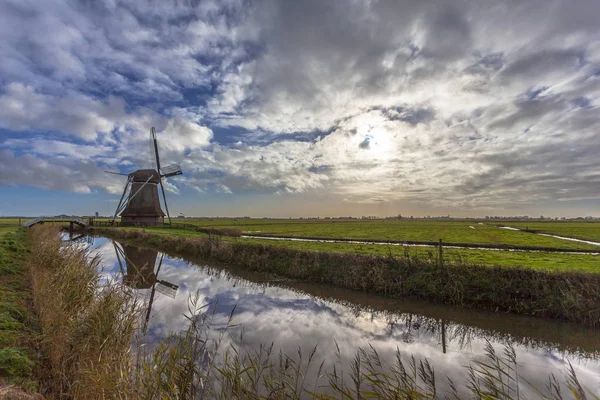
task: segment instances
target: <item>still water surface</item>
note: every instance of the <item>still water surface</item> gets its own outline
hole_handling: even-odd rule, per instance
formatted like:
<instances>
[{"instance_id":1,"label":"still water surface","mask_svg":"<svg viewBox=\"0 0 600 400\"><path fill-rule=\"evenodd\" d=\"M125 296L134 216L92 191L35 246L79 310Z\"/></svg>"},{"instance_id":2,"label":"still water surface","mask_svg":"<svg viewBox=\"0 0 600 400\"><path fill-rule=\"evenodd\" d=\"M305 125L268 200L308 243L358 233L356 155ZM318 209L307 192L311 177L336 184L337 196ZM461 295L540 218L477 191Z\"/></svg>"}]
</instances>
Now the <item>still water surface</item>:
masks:
<instances>
[{"instance_id":1,"label":"still water surface","mask_svg":"<svg viewBox=\"0 0 600 400\"><path fill-rule=\"evenodd\" d=\"M274 343L274 348L291 355L296 353L299 347L308 353L317 344L319 359L314 369L325 359L325 367L335 364L336 342L343 360L351 360L359 347L366 348L371 345L386 359L392 362L397 348L404 355L428 359L435 369L438 385L443 388L446 376L457 382L465 382L466 374L464 367L474 360L483 360L484 349L488 340L500 353L508 343L516 349L520 375L543 388L551 372L560 379L570 361L581 382L596 393L600 393L600 331L576 324L462 309L409 300L384 298L358 292L299 282L270 280L239 270L201 263L196 264L162 254L154 250L122 245L106 238L94 238L89 245L92 253L100 255L103 262L103 272L107 278L121 280L135 288L144 299L149 315L146 338L150 344L170 333L187 328L188 298L198 293L202 302L209 304L214 329L224 328L234 307L234 330L244 330L243 348L256 349L262 344ZM237 337L235 333L230 337L225 335L225 345ZM137 273L134 264L142 266Z\"/></svg>"}]
</instances>

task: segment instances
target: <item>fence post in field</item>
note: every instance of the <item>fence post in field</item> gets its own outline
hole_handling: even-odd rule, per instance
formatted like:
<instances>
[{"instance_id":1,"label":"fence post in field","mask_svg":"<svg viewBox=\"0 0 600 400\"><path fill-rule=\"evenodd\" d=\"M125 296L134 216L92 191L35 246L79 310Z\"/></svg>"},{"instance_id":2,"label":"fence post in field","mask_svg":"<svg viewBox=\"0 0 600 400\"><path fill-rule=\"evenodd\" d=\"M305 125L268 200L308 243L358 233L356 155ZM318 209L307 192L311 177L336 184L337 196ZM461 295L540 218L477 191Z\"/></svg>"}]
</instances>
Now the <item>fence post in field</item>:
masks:
<instances>
[{"instance_id":1,"label":"fence post in field","mask_svg":"<svg viewBox=\"0 0 600 400\"><path fill-rule=\"evenodd\" d=\"M21 218L19 218L18 221L18 225L21 226Z\"/></svg>"},{"instance_id":2,"label":"fence post in field","mask_svg":"<svg viewBox=\"0 0 600 400\"><path fill-rule=\"evenodd\" d=\"M438 261L439 267L443 267L443 253L442 240L440 237L439 242L439 257Z\"/></svg>"}]
</instances>

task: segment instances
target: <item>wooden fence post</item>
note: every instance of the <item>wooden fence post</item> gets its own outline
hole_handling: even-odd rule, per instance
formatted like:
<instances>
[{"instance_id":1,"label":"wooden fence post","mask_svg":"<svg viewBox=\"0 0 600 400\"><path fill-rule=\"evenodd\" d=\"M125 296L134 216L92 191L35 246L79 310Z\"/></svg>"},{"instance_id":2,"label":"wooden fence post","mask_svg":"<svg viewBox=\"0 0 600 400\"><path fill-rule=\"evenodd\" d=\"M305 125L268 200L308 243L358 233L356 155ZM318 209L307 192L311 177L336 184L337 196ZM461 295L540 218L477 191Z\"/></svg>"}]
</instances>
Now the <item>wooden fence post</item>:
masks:
<instances>
[{"instance_id":1,"label":"wooden fence post","mask_svg":"<svg viewBox=\"0 0 600 400\"><path fill-rule=\"evenodd\" d=\"M438 262L440 267L443 267L443 253L442 240L440 237L439 242L439 257Z\"/></svg>"}]
</instances>

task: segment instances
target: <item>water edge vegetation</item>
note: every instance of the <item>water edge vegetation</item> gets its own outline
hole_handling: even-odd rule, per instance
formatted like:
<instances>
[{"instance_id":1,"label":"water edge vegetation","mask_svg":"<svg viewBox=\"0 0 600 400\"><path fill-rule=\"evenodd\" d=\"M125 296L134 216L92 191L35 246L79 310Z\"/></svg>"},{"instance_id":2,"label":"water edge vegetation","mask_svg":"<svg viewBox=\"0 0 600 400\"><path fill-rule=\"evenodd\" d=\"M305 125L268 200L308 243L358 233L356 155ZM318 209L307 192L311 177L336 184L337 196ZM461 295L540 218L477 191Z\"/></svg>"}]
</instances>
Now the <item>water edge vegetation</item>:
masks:
<instances>
[{"instance_id":1,"label":"water edge vegetation","mask_svg":"<svg viewBox=\"0 0 600 400\"><path fill-rule=\"evenodd\" d=\"M404 257L365 255L342 253L314 252L274 246L233 241L224 241L217 237L211 239L165 235L139 230L112 228L97 228L103 235L142 246L152 246L164 252L236 265L252 271L374 293L388 296L413 297L456 306L481 308L527 315L562 319L597 326L600 320L600 274L565 271L552 272L528 268L491 266L457 262L444 264L434 253L428 257L421 257L407 253Z\"/></svg>"},{"instance_id":2,"label":"water edge vegetation","mask_svg":"<svg viewBox=\"0 0 600 400\"><path fill-rule=\"evenodd\" d=\"M476 398L519 398L519 388L527 384L518 374L518 361L510 347L501 355L490 346L487 350L486 359L465 367L466 387L458 387L451 382L447 393L439 392L437 384L441 379L426 360L406 358L398 353L395 363L388 365L383 363L375 348L358 349L352 365L338 365L332 370L320 370L316 381L306 381L306 372L311 364L318 363L317 347L302 350L292 355L277 353L268 343L252 352L243 352L234 344L222 349L220 339L208 340L207 332L210 328L210 316L206 311L206 305L198 304L196 299L190 299L189 325L185 331L171 334L152 349L131 345L136 342L137 301L132 292L118 282L101 282L97 258L89 258L85 249L79 246L62 247L55 227L36 227L31 229L32 252L28 264L32 275L34 304L40 320L40 361L47 373L42 377L41 386L47 398L128 398L132 399L221 398L281 399L306 397L326 399L399 398L428 399L441 397L459 398L465 395ZM552 375L548 377L548 386L536 393L545 398L564 398L566 392L579 400L594 395L580 384L573 369L568 367L564 379ZM226 335L227 329L219 334Z\"/></svg>"}]
</instances>

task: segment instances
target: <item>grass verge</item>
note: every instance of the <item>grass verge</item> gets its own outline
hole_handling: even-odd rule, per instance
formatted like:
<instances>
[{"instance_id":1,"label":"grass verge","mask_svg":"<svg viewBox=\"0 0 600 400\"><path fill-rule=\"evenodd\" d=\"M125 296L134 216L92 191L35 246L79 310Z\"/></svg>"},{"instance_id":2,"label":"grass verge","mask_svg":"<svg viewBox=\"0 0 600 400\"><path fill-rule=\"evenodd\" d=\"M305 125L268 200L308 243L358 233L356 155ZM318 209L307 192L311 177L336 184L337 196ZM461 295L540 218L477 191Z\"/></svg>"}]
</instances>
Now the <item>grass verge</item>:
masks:
<instances>
[{"instance_id":1,"label":"grass verge","mask_svg":"<svg viewBox=\"0 0 600 400\"><path fill-rule=\"evenodd\" d=\"M512 267L516 266L539 269L547 271L573 271L593 273L600 273L600 256L593 254L581 254L553 252L540 252L499 250L495 251L444 247L443 254L444 262L470 263L474 264L507 266ZM221 239L227 241L236 241L244 243L261 244L310 251L335 252L385 256L403 257L407 254L421 258L427 258L438 249L431 247L413 247L397 245L388 245L374 244L317 242L289 240L277 240L250 238L240 238L222 237ZM150 228L146 227L145 232L175 236L203 238L209 236L203 233L188 230L165 228ZM121 228L120 229L138 230L141 228Z\"/></svg>"},{"instance_id":2,"label":"grass verge","mask_svg":"<svg viewBox=\"0 0 600 400\"><path fill-rule=\"evenodd\" d=\"M591 274L576 272L552 272L516 267L511 268L479 265L457 262L440 267L437 259L433 256L424 258L408 255L404 257L359 255L355 254L313 252L259 244L174 236L131 230L105 229L98 232L117 239L143 246L154 246L160 250L184 256L207 259L238 265L252 271L274 274L294 279L320 283L396 297L414 297L456 306L481 308L535 316L563 319L595 326L600 325L600 274Z\"/></svg>"},{"instance_id":3,"label":"grass verge","mask_svg":"<svg viewBox=\"0 0 600 400\"><path fill-rule=\"evenodd\" d=\"M32 312L31 301L31 292L25 260L29 253L29 247L27 243L24 231L13 227L0 230L0 385L15 385L31 390L37 387L32 375L35 367L36 353L34 348L36 338L35 329L35 319Z\"/></svg>"}]
</instances>

